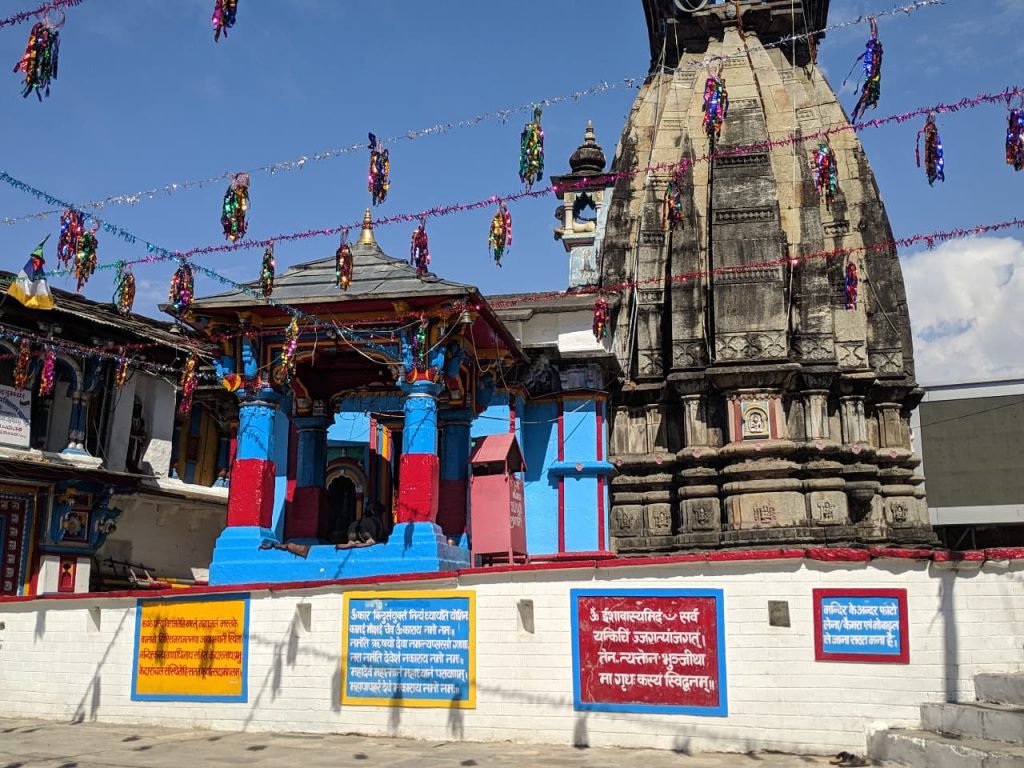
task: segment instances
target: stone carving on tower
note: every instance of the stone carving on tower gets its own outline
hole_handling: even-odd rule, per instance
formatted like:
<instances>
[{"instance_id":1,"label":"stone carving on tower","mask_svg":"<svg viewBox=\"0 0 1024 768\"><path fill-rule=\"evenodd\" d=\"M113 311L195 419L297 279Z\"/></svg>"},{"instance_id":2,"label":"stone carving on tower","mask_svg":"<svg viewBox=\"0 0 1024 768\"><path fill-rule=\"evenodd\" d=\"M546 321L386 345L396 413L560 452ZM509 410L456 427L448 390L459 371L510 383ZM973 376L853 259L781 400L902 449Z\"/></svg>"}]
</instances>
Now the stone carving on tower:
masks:
<instances>
[{"instance_id":1,"label":"stone carving on tower","mask_svg":"<svg viewBox=\"0 0 1024 768\"><path fill-rule=\"evenodd\" d=\"M611 459L619 470L611 485L611 532L620 553L769 543L928 543L934 540L910 442L909 413L921 397L915 382L909 317L900 266L894 249L855 251L853 257L800 258L807 255L892 241L890 225L872 172L855 132L833 132L830 141L838 172L838 192L828 204L816 187L812 157L819 140L769 144L846 124L849 119L813 58L821 36L766 48L782 38L825 27L829 0L712 3L701 0L643 0L652 51L651 70L628 116L611 171L635 171L601 190L606 219L597 267L600 285L636 285L621 296L613 347L624 374L611 416ZM706 125L705 94L708 78L723 78L729 106L719 135ZM666 225L666 187L673 180L681 223ZM582 236L566 199L562 241Z\"/></svg>"}]
</instances>

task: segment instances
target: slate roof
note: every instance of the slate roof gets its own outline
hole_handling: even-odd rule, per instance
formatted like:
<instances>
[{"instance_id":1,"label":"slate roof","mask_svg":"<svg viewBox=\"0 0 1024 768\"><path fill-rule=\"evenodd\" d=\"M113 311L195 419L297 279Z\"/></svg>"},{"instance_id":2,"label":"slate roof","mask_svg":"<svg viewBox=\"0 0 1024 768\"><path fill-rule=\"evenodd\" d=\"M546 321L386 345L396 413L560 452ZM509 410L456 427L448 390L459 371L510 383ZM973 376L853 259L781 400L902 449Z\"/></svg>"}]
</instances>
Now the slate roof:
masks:
<instances>
[{"instance_id":1,"label":"slate roof","mask_svg":"<svg viewBox=\"0 0 1024 768\"><path fill-rule=\"evenodd\" d=\"M275 278L272 299L291 305L316 304L359 301L369 299L400 299L474 295L479 291L473 286L443 279L432 273L417 277L415 268L405 260L392 258L383 253L376 243L357 242L350 245L354 263L353 280L346 292L336 287L335 256L292 266ZM193 304L193 309L235 307L259 304L258 298L236 289L227 292L197 299ZM255 290L259 287L256 281L245 285Z\"/></svg>"}]
</instances>

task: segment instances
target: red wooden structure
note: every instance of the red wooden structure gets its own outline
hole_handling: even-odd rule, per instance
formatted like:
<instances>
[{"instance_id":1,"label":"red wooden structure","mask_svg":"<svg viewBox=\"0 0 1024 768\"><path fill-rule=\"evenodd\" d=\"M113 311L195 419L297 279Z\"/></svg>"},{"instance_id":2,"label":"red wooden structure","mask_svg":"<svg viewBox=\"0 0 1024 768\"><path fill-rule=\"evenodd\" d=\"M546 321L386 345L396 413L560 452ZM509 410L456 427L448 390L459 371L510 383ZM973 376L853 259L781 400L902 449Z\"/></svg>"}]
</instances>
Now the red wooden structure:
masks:
<instances>
[{"instance_id":1,"label":"red wooden structure","mask_svg":"<svg viewBox=\"0 0 1024 768\"><path fill-rule=\"evenodd\" d=\"M515 474L526 469L520 448L513 432L482 437L477 440L470 458L471 471L470 490L470 509L472 552L474 563L479 556L481 564L493 562L526 562L527 554L523 481Z\"/></svg>"}]
</instances>

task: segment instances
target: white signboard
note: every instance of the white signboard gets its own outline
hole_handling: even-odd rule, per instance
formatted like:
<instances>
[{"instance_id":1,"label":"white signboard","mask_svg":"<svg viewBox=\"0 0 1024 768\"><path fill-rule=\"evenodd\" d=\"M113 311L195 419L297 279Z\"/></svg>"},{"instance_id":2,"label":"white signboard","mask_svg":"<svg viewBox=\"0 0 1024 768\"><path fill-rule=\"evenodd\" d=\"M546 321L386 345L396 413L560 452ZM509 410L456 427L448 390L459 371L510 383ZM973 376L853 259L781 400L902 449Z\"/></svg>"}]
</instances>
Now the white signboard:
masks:
<instances>
[{"instance_id":1,"label":"white signboard","mask_svg":"<svg viewBox=\"0 0 1024 768\"><path fill-rule=\"evenodd\" d=\"M31 390L21 390L8 386L0 385L0 444L26 448L30 447L31 408L32 400Z\"/></svg>"}]
</instances>

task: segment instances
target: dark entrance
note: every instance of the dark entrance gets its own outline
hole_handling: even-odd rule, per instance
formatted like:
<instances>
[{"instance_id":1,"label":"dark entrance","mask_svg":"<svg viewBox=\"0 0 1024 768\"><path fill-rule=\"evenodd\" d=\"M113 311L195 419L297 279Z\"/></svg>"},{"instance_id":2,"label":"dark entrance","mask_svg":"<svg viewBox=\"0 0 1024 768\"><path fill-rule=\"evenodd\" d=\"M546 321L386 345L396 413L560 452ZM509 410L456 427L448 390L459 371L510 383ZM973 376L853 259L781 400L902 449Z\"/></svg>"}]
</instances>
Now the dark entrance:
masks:
<instances>
[{"instance_id":1,"label":"dark entrance","mask_svg":"<svg viewBox=\"0 0 1024 768\"><path fill-rule=\"evenodd\" d=\"M357 519L356 498L356 491L355 486L351 479L343 475L333 480L328 489L328 501L327 530L322 533L321 538L331 543L341 543L347 541L347 533L350 525Z\"/></svg>"}]
</instances>

